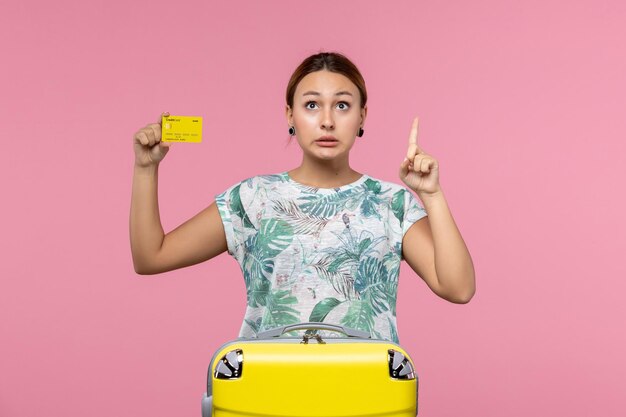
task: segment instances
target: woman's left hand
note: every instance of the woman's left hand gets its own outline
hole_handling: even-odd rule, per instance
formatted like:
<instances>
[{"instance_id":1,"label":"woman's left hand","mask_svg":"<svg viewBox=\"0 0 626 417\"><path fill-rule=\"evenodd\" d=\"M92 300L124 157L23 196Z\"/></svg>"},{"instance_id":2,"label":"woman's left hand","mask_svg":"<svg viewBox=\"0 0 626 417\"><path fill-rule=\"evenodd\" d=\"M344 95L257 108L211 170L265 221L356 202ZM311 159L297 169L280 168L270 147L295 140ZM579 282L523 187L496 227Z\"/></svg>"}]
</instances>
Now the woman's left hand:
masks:
<instances>
[{"instance_id":1,"label":"woman's left hand","mask_svg":"<svg viewBox=\"0 0 626 417\"><path fill-rule=\"evenodd\" d=\"M434 194L441 191L439 183L439 166L437 160L427 154L418 146L417 141L419 121L418 116L414 119L409 138L409 144L406 157L400 166L399 175L400 179L411 189L418 194Z\"/></svg>"}]
</instances>

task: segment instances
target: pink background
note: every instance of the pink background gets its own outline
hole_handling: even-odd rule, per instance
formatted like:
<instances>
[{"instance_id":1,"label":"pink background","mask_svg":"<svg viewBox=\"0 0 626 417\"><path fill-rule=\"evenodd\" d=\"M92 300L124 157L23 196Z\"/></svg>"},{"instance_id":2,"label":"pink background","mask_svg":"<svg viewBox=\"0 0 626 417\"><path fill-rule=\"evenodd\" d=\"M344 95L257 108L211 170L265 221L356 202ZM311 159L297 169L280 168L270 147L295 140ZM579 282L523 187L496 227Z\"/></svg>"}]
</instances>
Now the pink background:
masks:
<instances>
[{"instance_id":1,"label":"pink background","mask_svg":"<svg viewBox=\"0 0 626 417\"><path fill-rule=\"evenodd\" d=\"M141 277L133 271L128 228L133 161L132 134L164 112L205 116L204 141L200 144L174 144L160 168L159 200L163 227L168 232L210 204L218 192L251 175L284 171L300 164L300 149L295 141L287 147L284 93L289 76L303 58L322 49L343 52L361 68L369 91L369 112L364 135L353 148L352 167L375 177L398 183L397 168L403 158L413 116L420 116L420 144L441 163L441 185L475 263L478 292L468 305L456 305L439 298L403 263L401 272L398 318L400 343L412 353L420 378L420 416L622 416L625 410L626 346L624 295L626 290L624 196L626 137L626 25L626 7L624 1L431 1L427 2L295 1L164 2L160 1L16 1L1 5L0 30L3 47L0 77L2 215L0 303L0 416L199 416L209 358L221 344L237 337L245 307L245 287L238 264L226 253L206 263L159 275Z\"/></svg>"}]
</instances>

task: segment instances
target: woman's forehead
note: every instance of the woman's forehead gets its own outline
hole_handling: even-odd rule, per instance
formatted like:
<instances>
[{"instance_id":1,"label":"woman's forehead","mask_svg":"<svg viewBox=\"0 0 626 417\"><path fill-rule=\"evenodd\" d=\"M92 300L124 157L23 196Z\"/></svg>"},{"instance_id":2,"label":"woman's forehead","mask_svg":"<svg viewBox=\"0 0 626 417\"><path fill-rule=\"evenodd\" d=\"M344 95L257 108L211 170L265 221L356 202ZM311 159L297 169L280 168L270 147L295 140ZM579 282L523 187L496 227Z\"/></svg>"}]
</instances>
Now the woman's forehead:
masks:
<instances>
[{"instance_id":1,"label":"woman's forehead","mask_svg":"<svg viewBox=\"0 0 626 417\"><path fill-rule=\"evenodd\" d=\"M300 98L304 95L319 96L331 96L340 95L358 97L359 92L357 88L348 78L341 74L323 70L310 73L303 77L296 89L295 95Z\"/></svg>"}]
</instances>

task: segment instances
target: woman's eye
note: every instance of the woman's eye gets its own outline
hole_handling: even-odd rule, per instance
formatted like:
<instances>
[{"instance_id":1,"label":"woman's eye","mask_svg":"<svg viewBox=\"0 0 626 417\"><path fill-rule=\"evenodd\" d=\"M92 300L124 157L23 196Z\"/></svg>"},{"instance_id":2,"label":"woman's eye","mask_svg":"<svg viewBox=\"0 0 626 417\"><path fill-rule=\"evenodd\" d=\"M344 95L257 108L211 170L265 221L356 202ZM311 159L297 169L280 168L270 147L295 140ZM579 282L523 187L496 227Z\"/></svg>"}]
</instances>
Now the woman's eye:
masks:
<instances>
[{"instance_id":1,"label":"woman's eye","mask_svg":"<svg viewBox=\"0 0 626 417\"><path fill-rule=\"evenodd\" d=\"M346 110L350 107L349 103L345 102L340 102L336 105L338 106L342 106L343 107L338 107L342 110ZM316 105L318 104L314 101L308 101L307 103L306 101L305 107L308 109L314 109L314 107L309 107L312 103L312 105Z\"/></svg>"}]
</instances>

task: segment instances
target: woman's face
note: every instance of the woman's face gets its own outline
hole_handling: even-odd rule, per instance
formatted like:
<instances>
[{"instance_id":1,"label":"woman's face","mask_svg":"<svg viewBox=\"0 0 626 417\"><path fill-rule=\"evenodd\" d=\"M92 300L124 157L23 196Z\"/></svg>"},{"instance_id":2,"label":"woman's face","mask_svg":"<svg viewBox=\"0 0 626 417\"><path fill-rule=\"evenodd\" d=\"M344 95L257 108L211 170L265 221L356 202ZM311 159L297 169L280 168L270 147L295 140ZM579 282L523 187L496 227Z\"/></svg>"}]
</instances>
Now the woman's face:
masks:
<instances>
[{"instance_id":1,"label":"woman's face","mask_svg":"<svg viewBox=\"0 0 626 417\"><path fill-rule=\"evenodd\" d=\"M360 108L360 93L356 86L346 77L340 74L325 70L321 70L306 75L296 87L292 109L287 106L286 112L289 125L294 126L297 139L304 153L313 158L328 160L347 155L353 144L359 129L363 124L367 110ZM336 140L330 141L319 140L324 136L331 136Z\"/></svg>"}]
</instances>

